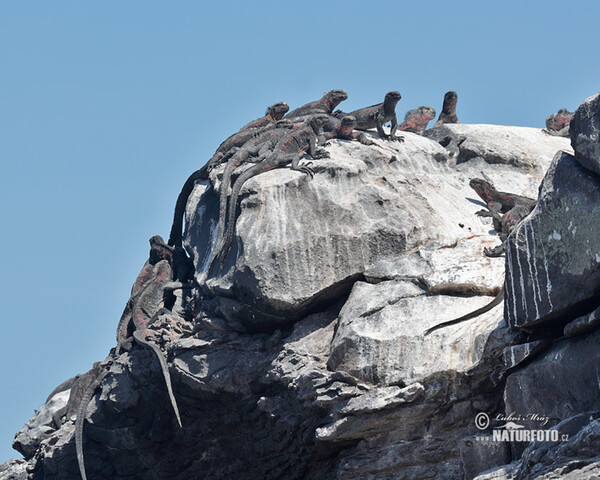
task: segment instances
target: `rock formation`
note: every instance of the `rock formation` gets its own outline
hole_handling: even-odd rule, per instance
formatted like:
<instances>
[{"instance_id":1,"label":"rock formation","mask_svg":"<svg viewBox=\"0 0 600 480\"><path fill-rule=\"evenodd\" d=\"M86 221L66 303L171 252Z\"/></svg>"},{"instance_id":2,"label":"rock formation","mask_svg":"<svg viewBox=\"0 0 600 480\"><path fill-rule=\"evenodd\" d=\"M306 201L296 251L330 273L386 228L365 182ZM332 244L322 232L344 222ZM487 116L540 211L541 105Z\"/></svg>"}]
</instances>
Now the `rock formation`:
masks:
<instances>
[{"instance_id":1,"label":"rock formation","mask_svg":"<svg viewBox=\"0 0 600 480\"><path fill-rule=\"evenodd\" d=\"M331 158L313 160L314 179L285 167L253 177L242 187L234 241L222 267L208 268L216 245L221 165L195 186L187 202L185 246L194 263L194 288L148 325L166 356L184 428L177 427L156 354L135 344L117 357L88 408L84 442L88 479L193 478L362 480L389 479L582 479L600 475L600 293L599 195L597 105L592 97L576 113L570 126L574 152L566 138L549 136L534 128L455 124L438 125L421 135L405 132L404 143L383 141L372 131L367 133L373 145L336 139L326 147ZM16 435L14 446L25 458L0 465L0 479L78 479L73 416L67 408L70 384L65 384ZM484 205L469 186L470 179L486 177L499 189L538 199L534 211L508 236L506 257L488 258L482 251L498 242L490 220L475 215ZM504 284L505 303L467 322L423 334L429 327L487 304ZM544 431L552 441L523 441L523 431Z\"/></svg>"}]
</instances>

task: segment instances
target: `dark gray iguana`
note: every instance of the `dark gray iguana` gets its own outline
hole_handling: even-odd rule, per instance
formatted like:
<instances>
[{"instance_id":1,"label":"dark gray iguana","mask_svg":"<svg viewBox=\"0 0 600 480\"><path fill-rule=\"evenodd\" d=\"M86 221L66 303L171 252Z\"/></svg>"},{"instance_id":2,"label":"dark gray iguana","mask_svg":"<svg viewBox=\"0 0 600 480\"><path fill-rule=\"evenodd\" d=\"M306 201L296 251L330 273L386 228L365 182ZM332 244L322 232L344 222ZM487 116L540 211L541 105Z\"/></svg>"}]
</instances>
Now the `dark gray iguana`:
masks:
<instances>
[{"instance_id":1,"label":"dark gray iguana","mask_svg":"<svg viewBox=\"0 0 600 480\"><path fill-rule=\"evenodd\" d=\"M176 202L173 220L169 237L168 245L179 247L182 246L183 234L183 220L188 199L195 186L196 181L208 178L210 171L219 164L227 162L235 153L249 141L253 140L257 136L264 132L274 128L275 123L270 123L265 126L258 128L248 128L233 135L223 142L211 160L201 168L190 175L184 184Z\"/></svg>"},{"instance_id":2,"label":"dark gray iguana","mask_svg":"<svg viewBox=\"0 0 600 480\"><path fill-rule=\"evenodd\" d=\"M406 113L404 122L398 127L398 130L414 133L420 133L426 130L428 123L436 117L436 110L429 106L421 106Z\"/></svg>"},{"instance_id":3,"label":"dark gray iguana","mask_svg":"<svg viewBox=\"0 0 600 480\"><path fill-rule=\"evenodd\" d=\"M345 113L339 110L333 114L340 119L344 116L352 116L356 118L357 125L355 128L359 130L367 130L376 128L380 138L382 139L402 141L405 139L401 136L396 137L395 134L398 126L395 108L401 97L400 93L396 91L392 91L385 94L384 102L374 105L356 110L349 113ZM389 136L384 132L383 125L388 122L391 122L391 130Z\"/></svg>"},{"instance_id":4,"label":"dark gray iguana","mask_svg":"<svg viewBox=\"0 0 600 480\"><path fill-rule=\"evenodd\" d=\"M460 124L456 114L457 94L455 91L448 91L444 96L442 111L437 121L434 126L445 124Z\"/></svg>"},{"instance_id":5,"label":"dark gray iguana","mask_svg":"<svg viewBox=\"0 0 600 480\"><path fill-rule=\"evenodd\" d=\"M242 173L236 180L233 186L229 203L226 232L222 242L217 244L210 268L218 256L221 256L221 266L223 264L231 245L236 221L235 216L237 208L237 201L242 187L247 180L257 175L291 163L291 169L313 176L314 172L307 166L300 166L299 162L302 155L307 152L313 159L329 157L328 152L317 148L317 140L323 124L329 120L329 116L324 114L317 114L308 119L301 127L293 131L277 143L274 149L266 158Z\"/></svg>"},{"instance_id":6,"label":"dark gray iguana","mask_svg":"<svg viewBox=\"0 0 600 480\"><path fill-rule=\"evenodd\" d=\"M481 210L475 213L480 216L487 216L492 217L494 228L499 234L502 244L492 249L484 248L485 256L496 257L500 255L504 252L506 239L510 233L525 217L529 215L535 206L536 200L526 197L496 190L491 183L483 179L476 178L471 180L469 184L478 195L487 205L489 211Z\"/></svg>"},{"instance_id":7,"label":"dark gray iguana","mask_svg":"<svg viewBox=\"0 0 600 480\"><path fill-rule=\"evenodd\" d=\"M356 140L365 145L373 145L373 143L364 132L358 132L354 131L357 125L356 117L349 115L341 118L341 119L331 116L328 121L324 124L322 137L325 141L333 139Z\"/></svg>"},{"instance_id":8,"label":"dark gray iguana","mask_svg":"<svg viewBox=\"0 0 600 480\"><path fill-rule=\"evenodd\" d=\"M289 118L291 119L297 117L322 113L327 114L332 114L334 108L336 108L340 103L348 98L347 93L341 89L335 89L324 93L322 98L304 105L288 113L284 118Z\"/></svg>"},{"instance_id":9,"label":"dark gray iguana","mask_svg":"<svg viewBox=\"0 0 600 480\"><path fill-rule=\"evenodd\" d=\"M116 360L124 349L131 345L134 340L138 343L151 349L159 361L171 403L178 423L181 428L181 420L177 404L172 389L170 376L166 360L158 346L147 339L149 335L148 327L163 310L166 292L185 287L181 281L191 274L191 265L186 265L190 259L180 257L174 248L167 246L159 235L150 239L151 249L149 259L138 276L132 288L131 296L127 304L117 327L117 345L107 358L101 368L94 368L90 373L92 380L87 387L80 401L76 416L75 437L77 458L82 479L87 480L83 452L83 428L88 406L96 389L108 374L111 366Z\"/></svg>"},{"instance_id":10,"label":"dark gray iguana","mask_svg":"<svg viewBox=\"0 0 600 480\"><path fill-rule=\"evenodd\" d=\"M221 180L220 195L219 221L217 232L217 240L223 237L227 208L227 200L229 195L231 178L233 171L243 163L250 162L255 163L265 158L280 140L290 133L294 126L291 120L284 119L272 124L272 128L265 131L249 141L236 151L228 161Z\"/></svg>"}]
</instances>

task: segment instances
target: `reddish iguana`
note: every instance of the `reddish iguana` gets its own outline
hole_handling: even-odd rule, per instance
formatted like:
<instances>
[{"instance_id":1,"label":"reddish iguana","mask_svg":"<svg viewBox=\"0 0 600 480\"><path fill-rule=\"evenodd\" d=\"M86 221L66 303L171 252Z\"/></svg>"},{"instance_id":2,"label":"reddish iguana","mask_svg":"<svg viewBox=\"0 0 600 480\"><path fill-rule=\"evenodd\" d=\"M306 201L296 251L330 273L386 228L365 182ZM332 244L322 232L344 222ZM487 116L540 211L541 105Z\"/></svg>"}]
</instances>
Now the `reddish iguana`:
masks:
<instances>
[{"instance_id":1,"label":"reddish iguana","mask_svg":"<svg viewBox=\"0 0 600 480\"><path fill-rule=\"evenodd\" d=\"M546 118L546 128L542 131L550 135L556 136L569 137L570 135L570 123L573 117L574 113L569 111L565 109L560 109L558 112L551 115Z\"/></svg>"},{"instance_id":2,"label":"reddish iguana","mask_svg":"<svg viewBox=\"0 0 600 480\"><path fill-rule=\"evenodd\" d=\"M406 113L404 122L398 127L398 130L414 133L421 133L426 129L429 122L436 117L436 110L429 106L421 106Z\"/></svg>"},{"instance_id":3,"label":"reddish iguana","mask_svg":"<svg viewBox=\"0 0 600 480\"><path fill-rule=\"evenodd\" d=\"M401 136L395 137L395 133L397 129L397 118L395 110L397 104L401 98L400 92L392 91L385 94L384 102L347 113L337 110L334 115L339 118L345 116L355 116L357 124L355 128L359 130L367 130L376 128L380 138L384 139L402 141L405 139ZM391 130L389 135L385 134L383 127L386 122L391 122Z\"/></svg>"},{"instance_id":4,"label":"reddish iguana","mask_svg":"<svg viewBox=\"0 0 600 480\"><path fill-rule=\"evenodd\" d=\"M239 131L243 131L250 128L258 128L266 126L271 123L275 122L282 119L285 114L289 111L289 105L285 102L279 102L267 108L265 116L251 122L242 127Z\"/></svg>"},{"instance_id":5,"label":"reddish iguana","mask_svg":"<svg viewBox=\"0 0 600 480\"><path fill-rule=\"evenodd\" d=\"M299 166L299 160L303 154L308 153L313 159L329 157L328 152L317 148L317 140L323 124L329 120L329 115L323 114L316 114L306 121L303 126L293 131L277 143L272 152L263 160L242 173L236 180L233 186L229 203L229 208L227 222L227 229L223 241L217 244L210 268L218 256L221 255L221 266L223 264L231 245L236 221L235 216L237 208L237 200L242 187L247 180L257 175L291 163L291 169L313 176L314 172L307 166Z\"/></svg>"},{"instance_id":6,"label":"reddish iguana","mask_svg":"<svg viewBox=\"0 0 600 480\"><path fill-rule=\"evenodd\" d=\"M108 356L101 368L95 368L90 372L92 379L82 397L77 412L75 431L76 450L79 467L82 479L86 480L86 476L83 452L83 428L88 406L96 389L108 374L111 366L119 356L122 350L135 341L151 349L159 361L171 403L178 423L181 428L181 419L175 398L172 389L170 375L165 357L157 345L148 341L148 326L162 310L166 291L184 287L182 283L173 280L186 278L190 273L188 268L177 264L179 260L176 250L166 245L160 236L155 236L150 239L151 246L150 257L135 281L130 298L127 304L117 327L117 347Z\"/></svg>"},{"instance_id":7,"label":"reddish iguana","mask_svg":"<svg viewBox=\"0 0 600 480\"><path fill-rule=\"evenodd\" d=\"M456 124L460 123L457 117L456 113L457 93L454 91L448 91L444 96L443 107L437 122L436 122L434 126L450 123Z\"/></svg>"},{"instance_id":8,"label":"reddish iguana","mask_svg":"<svg viewBox=\"0 0 600 480\"><path fill-rule=\"evenodd\" d=\"M341 89L335 89L325 93L321 99L304 105L288 113L284 118L293 118L306 115L319 114L317 113L331 114L333 111L340 103L348 98L347 93Z\"/></svg>"},{"instance_id":9,"label":"reddish iguana","mask_svg":"<svg viewBox=\"0 0 600 480\"><path fill-rule=\"evenodd\" d=\"M536 204L536 200L526 197L496 190L490 182L482 179L472 179L469 184L486 204L489 210L479 210L475 215L492 217L494 228L499 234L502 244L492 249L485 248L484 252L486 256L495 257L501 255L504 251L504 247L506 239L515 226L519 223L532 211ZM502 217L500 213L504 214Z\"/></svg>"}]
</instances>

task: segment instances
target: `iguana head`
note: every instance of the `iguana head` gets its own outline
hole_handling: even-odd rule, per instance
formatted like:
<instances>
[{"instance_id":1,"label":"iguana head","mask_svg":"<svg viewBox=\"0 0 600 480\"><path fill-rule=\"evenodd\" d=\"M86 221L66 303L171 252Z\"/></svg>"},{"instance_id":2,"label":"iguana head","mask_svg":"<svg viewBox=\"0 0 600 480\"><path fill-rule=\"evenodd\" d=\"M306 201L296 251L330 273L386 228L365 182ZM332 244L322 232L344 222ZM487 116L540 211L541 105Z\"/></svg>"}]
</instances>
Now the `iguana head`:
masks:
<instances>
[{"instance_id":1,"label":"iguana head","mask_svg":"<svg viewBox=\"0 0 600 480\"><path fill-rule=\"evenodd\" d=\"M289 105L285 102L278 102L267 108L266 116L267 114L276 120L280 120L289 110Z\"/></svg>"},{"instance_id":2,"label":"iguana head","mask_svg":"<svg viewBox=\"0 0 600 480\"><path fill-rule=\"evenodd\" d=\"M389 91L385 96L384 102L395 102L397 103L401 98L401 94L397 91Z\"/></svg>"},{"instance_id":3,"label":"iguana head","mask_svg":"<svg viewBox=\"0 0 600 480\"><path fill-rule=\"evenodd\" d=\"M560 109L558 112L551 115L546 119L546 126L548 130L558 131L569 125L573 117L574 113L570 112L565 109Z\"/></svg>"},{"instance_id":4,"label":"iguana head","mask_svg":"<svg viewBox=\"0 0 600 480\"><path fill-rule=\"evenodd\" d=\"M436 117L436 110L430 106L422 106L418 108L420 112L423 117L428 119L428 122Z\"/></svg>"},{"instance_id":5,"label":"iguana head","mask_svg":"<svg viewBox=\"0 0 600 480\"><path fill-rule=\"evenodd\" d=\"M348 98L348 95L345 90L339 89L336 89L329 91L324 94L324 98L328 100L330 107L331 111L340 103Z\"/></svg>"},{"instance_id":6,"label":"iguana head","mask_svg":"<svg viewBox=\"0 0 600 480\"><path fill-rule=\"evenodd\" d=\"M309 118L307 123L311 126L315 133L318 133L321 128L322 128L324 124L328 122L330 118L330 116L326 114L315 114Z\"/></svg>"},{"instance_id":7,"label":"iguana head","mask_svg":"<svg viewBox=\"0 0 600 480\"><path fill-rule=\"evenodd\" d=\"M341 137L347 137L351 135L353 131L357 124L356 117L348 115L350 116L344 116L341 120L341 124L338 131L338 135Z\"/></svg>"},{"instance_id":8,"label":"iguana head","mask_svg":"<svg viewBox=\"0 0 600 480\"><path fill-rule=\"evenodd\" d=\"M456 104L457 100L457 93L454 91L448 91L444 96L443 107L443 111L446 112L453 112L455 109Z\"/></svg>"},{"instance_id":9,"label":"iguana head","mask_svg":"<svg viewBox=\"0 0 600 480\"><path fill-rule=\"evenodd\" d=\"M436 114L435 109L429 106L421 106L416 109L411 110L406 113L405 117L405 121L412 121L414 122L424 120L429 121L435 118Z\"/></svg>"},{"instance_id":10,"label":"iguana head","mask_svg":"<svg viewBox=\"0 0 600 480\"><path fill-rule=\"evenodd\" d=\"M274 128L292 128L293 126L293 122L289 119L282 119L277 121L273 124Z\"/></svg>"},{"instance_id":11,"label":"iguana head","mask_svg":"<svg viewBox=\"0 0 600 480\"><path fill-rule=\"evenodd\" d=\"M489 197L489 193L494 189L493 185L489 182L483 179L475 178L469 182L470 187L487 203Z\"/></svg>"}]
</instances>

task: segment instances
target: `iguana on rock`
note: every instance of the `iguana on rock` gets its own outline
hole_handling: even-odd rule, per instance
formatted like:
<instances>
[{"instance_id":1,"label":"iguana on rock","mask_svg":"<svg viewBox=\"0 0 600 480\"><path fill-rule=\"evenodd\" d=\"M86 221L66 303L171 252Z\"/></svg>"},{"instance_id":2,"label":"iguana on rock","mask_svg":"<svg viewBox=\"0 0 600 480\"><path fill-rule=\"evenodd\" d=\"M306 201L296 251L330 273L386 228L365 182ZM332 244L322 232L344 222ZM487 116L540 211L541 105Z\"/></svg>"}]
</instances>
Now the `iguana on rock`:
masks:
<instances>
[{"instance_id":1,"label":"iguana on rock","mask_svg":"<svg viewBox=\"0 0 600 480\"><path fill-rule=\"evenodd\" d=\"M124 349L134 341L151 349L159 361L169 396L178 424L182 426L178 407L172 389L170 375L165 357L157 345L148 341L148 326L162 310L162 305L165 291L171 289L182 288L184 284L175 281L174 269L181 268L175 266L176 253L174 249L166 245L160 236L155 236L150 239L151 248L150 257L135 281L130 298L127 304L117 327L117 345L107 358L101 368L95 368L91 373L92 378L81 399L77 412L75 431L76 452L81 476L83 480L87 480L83 452L83 428L88 406L96 389L108 374L111 366L116 360Z\"/></svg>"},{"instance_id":2,"label":"iguana on rock","mask_svg":"<svg viewBox=\"0 0 600 480\"><path fill-rule=\"evenodd\" d=\"M435 125L436 126L444 124L460 124L456 114L457 94L455 91L448 91L444 96L442 111Z\"/></svg>"},{"instance_id":3,"label":"iguana on rock","mask_svg":"<svg viewBox=\"0 0 600 480\"><path fill-rule=\"evenodd\" d=\"M434 331L442 328L460 323L474 318L492 309L496 306L500 304L504 299L504 288L502 288L498 294L491 302L480 308L474 311L455 319L448 321L440 323L430 328L424 332L425 337L430 334Z\"/></svg>"},{"instance_id":4,"label":"iguana on rock","mask_svg":"<svg viewBox=\"0 0 600 480\"><path fill-rule=\"evenodd\" d=\"M250 128L258 128L266 126L272 123L282 119L285 114L289 111L289 105L285 102L279 102L267 108L265 116L255 120L247 124L239 130L242 131L246 130Z\"/></svg>"},{"instance_id":5,"label":"iguana on rock","mask_svg":"<svg viewBox=\"0 0 600 480\"><path fill-rule=\"evenodd\" d=\"M546 129L541 130L545 133L554 136L569 137L570 135L570 123L575 113L569 111L565 109L559 109L558 112L551 115L546 118Z\"/></svg>"},{"instance_id":6,"label":"iguana on rock","mask_svg":"<svg viewBox=\"0 0 600 480\"><path fill-rule=\"evenodd\" d=\"M398 130L414 133L420 133L426 130L428 123L436 117L436 110L429 106L421 106L406 113L404 122L398 127Z\"/></svg>"},{"instance_id":7,"label":"iguana on rock","mask_svg":"<svg viewBox=\"0 0 600 480\"><path fill-rule=\"evenodd\" d=\"M340 103L348 98L347 93L341 89L335 89L325 93L321 99L304 105L288 113L284 118L289 118L291 119L297 117L322 113L327 114L331 114L333 111Z\"/></svg>"},{"instance_id":8,"label":"iguana on rock","mask_svg":"<svg viewBox=\"0 0 600 480\"><path fill-rule=\"evenodd\" d=\"M475 213L480 216L488 216L493 218L493 222L494 228L499 234L502 244L492 249L485 248L484 252L486 256L495 257L503 254L506 239L512 230L532 211L536 204L536 200L526 197L496 190L491 183L485 180L476 178L471 180L469 184L486 204L489 210L481 210ZM499 213L504 213L503 217Z\"/></svg>"},{"instance_id":9,"label":"iguana on rock","mask_svg":"<svg viewBox=\"0 0 600 480\"><path fill-rule=\"evenodd\" d=\"M273 128L258 135L236 151L228 161L221 180L220 195L219 220L217 232L217 239L223 238L227 207L227 200L229 195L231 176L234 170L243 163L248 162L255 163L265 158L280 140L290 133L294 126L290 119L284 119L272 124Z\"/></svg>"},{"instance_id":10,"label":"iguana on rock","mask_svg":"<svg viewBox=\"0 0 600 480\"><path fill-rule=\"evenodd\" d=\"M361 130L367 130L376 128L380 138L382 139L402 141L405 139L401 136L395 137L397 126L397 118L395 110L397 104L401 98L400 92L392 91L385 94L384 102L347 113L337 110L334 115L340 118L347 116L355 116L357 123L356 129ZM383 127L386 122L391 122L391 130L389 135L385 134Z\"/></svg>"},{"instance_id":11,"label":"iguana on rock","mask_svg":"<svg viewBox=\"0 0 600 480\"><path fill-rule=\"evenodd\" d=\"M341 121L339 118L331 116L323 127L323 132L322 137L325 141L337 138L337 139L350 140L356 140L365 145L373 145L373 143L364 132L358 132L354 131L357 125L357 122L355 117L349 115L341 118Z\"/></svg>"},{"instance_id":12,"label":"iguana on rock","mask_svg":"<svg viewBox=\"0 0 600 480\"><path fill-rule=\"evenodd\" d=\"M202 178L206 179L211 170L216 166L227 161L231 155L230 151L235 147L240 147L242 146L256 135L261 132L263 127L259 127L255 128L248 128L244 130L241 130L233 134L221 143L211 158L203 168L198 171L200 171L204 169Z\"/></svg>"},{"instance_id":13,"label":"iguana on rock","mask_svg":"<svg viewBox=\"0 0 600 480\"><path fill-rule=\"evenodd\" d=\"M272 152L266 158L242 173L236 180L233 186L230 199L225 237L217 245L210 264L209 271L217 257L221 255L221 265L223 265L232 242L236 219L237 201L242 187L247 180L262 173L290 164L292 169L313 176L313 171L307 166L299 166L299 160L303 154L308 153L313 159L329 157L328 152L317 148L317 140L323 125L330 117L325 114L318 114L313 116L301 127L291 132L276 144Z\"/></svg>"},{"instance_id":14,"label":"iguana on rock","mask_svg":"<svg viewBox=\"0 0 600 480\"><path fill-rule=\"evenodd\" d=\"M275 123L271 123L267 125L259 128L249 128L233 135L223 142L211 160L201 168L190 175L184 184L176 202L173 220L169 237L168 245L178 247L182 246L183 234L183 220L188 199L195 186L196 181L208 178L209 173L213 168L221 163L227 162L235 153L249 141L253 140L258 135L275 127Z\"/></svg>"}]
</instances>

